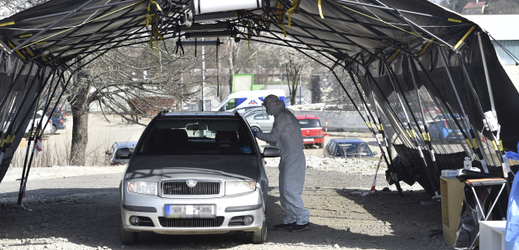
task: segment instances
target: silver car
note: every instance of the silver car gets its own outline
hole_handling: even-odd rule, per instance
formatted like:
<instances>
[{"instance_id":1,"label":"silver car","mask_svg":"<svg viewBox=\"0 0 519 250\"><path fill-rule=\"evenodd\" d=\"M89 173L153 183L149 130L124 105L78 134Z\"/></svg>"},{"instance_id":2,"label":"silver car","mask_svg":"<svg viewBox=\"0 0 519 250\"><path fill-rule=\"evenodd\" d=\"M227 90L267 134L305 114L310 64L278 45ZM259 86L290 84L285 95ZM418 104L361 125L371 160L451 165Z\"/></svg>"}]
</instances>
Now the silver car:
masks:
<instances>
[{"instance_id":1,"label":"silver car","mask_svg":"<svg viewBox=\"0 0 519 250\"><path fill-rule=\"evenodd\" d=\"M137 141L126 141L124 142L114 142L109 150L106 151L107 158L110 165L123 165L128 163L129 159L130 158L126 156L131 154L134 150L137 143ZM120 156L120 152L124 152L123 151L125 152L123 157ZM127 148L128 152L126 150Z\"/></svg>"},{"instance_id":2,"label":"silver car","mask_svg":"<svg viewBox=\"0 0 519 250\"><path fill-rule=\"evenodd\" d=\"M120 185L121 203L121 240L123 244L132 244L137 242L139 232L147 231L162 234L182 235L189 234L220 234L235 231L249 232L252 243L264 243L267 238L266 213L265 215L268 184L263 157L279 157L279 149L267 148L261 153L248 125L238 113L218 112L176 112L172 113L160 112L149 124L143 133L131 158Z\"/></svg>"},{"instance_id":3,"label":"silver car","mask_svg":"<svg viewBox=\"0 0 519 250\"><path fill-rule=\"evenodd\" d=\"M249 111L243 114L243 116L247 121L252 129L257 131L266 132L270 132L272 129L274 121L274 117L270 115L267 114L265 109L261 109L257 109Z\"/></svg>"}]
</instances>

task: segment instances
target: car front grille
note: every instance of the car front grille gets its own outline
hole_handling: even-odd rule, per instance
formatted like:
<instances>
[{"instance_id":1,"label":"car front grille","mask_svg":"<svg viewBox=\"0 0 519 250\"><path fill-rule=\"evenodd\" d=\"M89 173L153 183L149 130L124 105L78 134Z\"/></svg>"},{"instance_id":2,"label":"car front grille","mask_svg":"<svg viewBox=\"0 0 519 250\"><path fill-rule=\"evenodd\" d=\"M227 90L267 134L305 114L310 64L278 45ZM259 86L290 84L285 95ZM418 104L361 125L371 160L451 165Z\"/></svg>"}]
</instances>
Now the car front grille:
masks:
<instances>
[{"instance_id":1,"label":"car front grille","mask_svg":"<svg viewBox=\"0 0 519 250\"><path fill-rule=\"evenodd\" d=\"M170 219L163 217L159 217L159 221L162 227L176 227L181 228L204 227L219 227L223 224L224 218L223 216L219 216L219 217L207 219L205 218L194 218L186 219L184 218Z\"/></svg>"},{"instance_id":2,"label":"car front grille","mask_svg":"<svg viewBox=\"0 0 519 250\"><path fill-rule=\"evenodd\" d=\"M186 181L178 181L174 182L163 182L163 194L166 195L215 195L220 193L220 182L197 182L194 187L188 187Z\"/></svg>"}]
</instances>

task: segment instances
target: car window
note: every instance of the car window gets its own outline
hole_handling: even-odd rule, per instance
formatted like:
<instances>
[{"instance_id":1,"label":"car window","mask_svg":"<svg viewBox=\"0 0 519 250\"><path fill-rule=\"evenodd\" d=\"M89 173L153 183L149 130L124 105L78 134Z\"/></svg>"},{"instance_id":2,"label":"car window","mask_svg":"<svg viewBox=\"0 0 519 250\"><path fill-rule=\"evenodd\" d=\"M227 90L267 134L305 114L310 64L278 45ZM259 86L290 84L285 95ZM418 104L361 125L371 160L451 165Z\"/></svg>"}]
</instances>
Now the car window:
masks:
<instances>
[{"instance_id":1,"label":"car window","mask_svg":"<svg viewBox=\"0 0 519 250\"><path fill-rule=\"evenodd\" d=\"M269 120L268 114L264 113L259 113L261 114L256 114L254 117L255 120Z\"/></svg>"},{"instance_id":2,"label":"car window","mask_svg":"<svg viewBox=\"0 0 519 250\"><path fill-rule=\"evenodd\" d=\"M317 119L302 119L298 121L300 122L299 123L301 128L321 128L321 125L319 120Z\"/></svg>"},{"instance_id":3,"label":"car window","mask_svg":"<svg viewBox=\"0 0 519 250\"><path fill-rule=\"evenodd\" d=\"M342 156L369 156L373 154L366 143L340 143L339 146L338 154Z\"/></svg>"},{"instance_id":4,"label":"car window","mask_svg":"<svg viewBox=\"0 0 519 250\"><path fill-rule=\"evenodd\" d=\"M120 148L116 150L117 152L121 150L122 149L128 149L129 151L129 155L133 154L133 153L135 149L136 148ZM115 153L115 157L113 158L117 159L121 159L120 158L117 153Z\"/></svg>"},{"instance_id":5,"label":"car window","mask_svg":"<svg viewBox=\"0 0 519 250\"><path fill-rule=\"evenodd\" d=\"M205 120L188 119L184 120L157 120L148 131L141 146L137 151L137 154L162 155L209 155L230 154L239 155L252 153L251 143L247 133L250 133L239 120Z\"/></svg>"}]
</instances>

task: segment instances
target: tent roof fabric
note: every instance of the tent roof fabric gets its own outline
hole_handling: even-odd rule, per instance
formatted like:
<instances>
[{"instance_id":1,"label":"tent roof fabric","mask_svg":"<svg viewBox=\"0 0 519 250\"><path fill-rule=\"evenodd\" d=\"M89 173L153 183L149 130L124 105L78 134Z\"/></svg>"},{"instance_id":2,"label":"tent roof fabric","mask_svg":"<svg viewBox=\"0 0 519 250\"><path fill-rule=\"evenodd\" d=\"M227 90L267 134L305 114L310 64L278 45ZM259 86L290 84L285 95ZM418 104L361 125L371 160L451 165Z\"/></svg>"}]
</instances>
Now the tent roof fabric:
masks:
<instances>
[{"instance_id":1,"label":"tent roof fabric","mask_svg":"<svg viewBox=\"0 0 519 250\"><path fill-rule=\"evenodd\" d=\"M292 7L288 1L270 2L272 6L264 6L264 11L243 11L241 20L234 21L224 20L220 21L228 24L234 36L248 39L250 29L255 37L261 31L274 32L281 38L287 35L293 43L303 44L324 51L331 51L341 58L358 54L372 54L382 51L386 57L402 49L412 53L417 53L436 36L433 42L445 46L454 46L474 24L466 19L426 0L385 0L382 4L376 1L358 1L324 0L319 7L317 1L300 0L295 10L287 14L287 10ZM155 42L160 39L171 38L184 38L186 26L182 24L185 11L181 6L192 3L188 0L169 1L123 0L115 1L87 0L54 0L27 10L0 21L1 47L8 52L17 47L19 53L25 58L49 65L63 67L72 59L96 52L105 48L138 42ZM319 17L321 8L324 19ZM249 22L253 25L242 25ZM283 14L277 14L281 9Z\"/></svg>"}]
</instances>

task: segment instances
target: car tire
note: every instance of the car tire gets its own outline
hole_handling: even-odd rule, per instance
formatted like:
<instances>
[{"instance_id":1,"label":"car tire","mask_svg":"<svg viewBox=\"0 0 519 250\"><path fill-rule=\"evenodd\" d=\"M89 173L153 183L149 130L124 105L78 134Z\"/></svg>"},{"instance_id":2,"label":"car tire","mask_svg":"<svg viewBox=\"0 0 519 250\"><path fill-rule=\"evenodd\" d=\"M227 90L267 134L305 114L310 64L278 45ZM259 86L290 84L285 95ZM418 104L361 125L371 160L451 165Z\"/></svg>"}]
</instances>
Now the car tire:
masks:
<instances>
[{"instance_id":1,"label":"car tire","mask_svg":"<svg viewBox=\"0 0 519 250\"><path fill-rule=\"evenodd\" d=\"M255 126L251 127L251 130L258 131L256 132L261 132L261 129L258 127Z\"/></svg>"},{"instance_id":2,"label":"car tire","mask_svg":"<svg viewBox=\"0 0 519 250\"><path fill-rule=\"evenodd\" d=\"M322 149L324 147L324 143L320 143L319 142L318 147Z\"/></svg>"},{"instance_id":3,"label":"car tire","mask_svg":"<svg viewBox=\"0 0 519 250\"><path fill-rule=\"evenodd\" d=\"M121 220L120 231L120 235L121 241L123 245L132 245L136 243L137 243L139 234L138 232L134 232L126 231L123 226Z\"/></svg>"},{"instance_id":4,"label":"car tire","mask_svg":"<svg viewBox=\"0 0 519 250\"><path fill-rule=\"evenodd\" d=\"M267 230L266 217L264 213L262 228L252 233L252 243L257 244L262 244L266 242L267 240Z\"/></svg>"},{"instance_id":5,"label":"car tire","mask_svg":"<svg viewBox=\"0 0 519 250\"><path fill-rule=\"evenodd\" d=\"M56 133L58 128L57 127L57 126L53 124L52 126L52 130L51 133L54 134Z\"/></svg>"}]
</instances>

